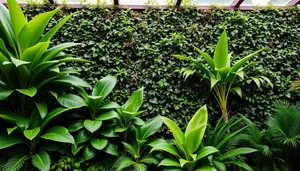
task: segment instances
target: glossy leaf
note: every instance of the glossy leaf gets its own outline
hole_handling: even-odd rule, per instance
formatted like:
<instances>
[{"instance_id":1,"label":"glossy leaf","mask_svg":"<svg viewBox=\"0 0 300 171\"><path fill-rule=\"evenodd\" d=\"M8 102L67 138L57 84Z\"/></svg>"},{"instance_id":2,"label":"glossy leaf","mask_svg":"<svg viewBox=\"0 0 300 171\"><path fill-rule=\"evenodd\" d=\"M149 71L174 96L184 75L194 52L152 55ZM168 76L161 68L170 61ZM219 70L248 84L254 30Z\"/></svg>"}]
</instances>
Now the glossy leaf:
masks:
<instances>
[{"instance_id":1,"label":"glossy leaf","mask_svg":"<svg viewBox=\"0 0 300 171\"><path fill-rule=\"evenodd\" d=\"M104 138L92 138L90 141L91 144L95 149L100 150L104 149L108 143L108 140Z\"/></svg>"},{"instance_id":2,"label":"glossy leaf","mask_svg":"<svg viewBox=\"0 0 300 171\"><path fill-rule=\"evenodd\" d=\"M112 91L116 84L117 80L117 78L113 76L106 76L96 83L95 88L93 90L92 95L95 96L101 96L103 101L104 98L105 99L108 94Z\"/></svg>"},{"instance_id":3,"label":"glossy leaf","mask_svg":"<svg viewBox=\"0 0 300 171\"><path fill-rule=\"evenodd\" d=\"M45 134L41 136L41 138L50 140L64 143L68 143L75 144L75 141L73 137L72 136L65 127L60 126L56 126L47 130Z\"/></svg>"},{"instance_id":4,"label":"glossy leaf","mask_svg":"<svg viewBox=\"0 0 300 171\"><path fill-rule=\"evenodd\" d=\"M1 138L0 145L0 150L10 147L17 144L23 143L22 139L20 137L9 135L0 134L0 140Z\"/></svg>"},{"instance_id":5,"label":"glossy leaf","mask_svg":"<svg viewBox=\"0 0 300 171\"><path fill-rule=\"evenodd\" d=\"M42 171L46 171L50 170L50 166L51 162L50 157L47 152L41 151L43 152L40 152L32 156L31 155L32 160L32 164L37 168Z\"/></svg>"},{"instance_id":6,"label":"glossy leaf","mask_svg":"<svg viewBox=\"0 0 300 171\"><path fill-rule=\"evenodd\" d=\"M36 128L29 130L24 130L23 132L25 137L30 140L34 139L39 133L40 131L40 127L36 127Z\"/></svg>"},{"instance_id":7,"label":"glossy leaf","mask_svg":"<svg viewBox=\"0 0 300 171\"><path fill-rule=\"evenodd\" d=\"M230 61L228 61L228 46L227 39L226 30L224 30L217 44L214 54L214 66L218 69L220 69L226 67L229 62L230 64Z\"/></svg>"},{"instance_id":8,"label":"glossy leaf","mask_svg":"<svg viewBox=\"0 0 300 171\"><path fill-rule=\"evenodd\" d=\"M17 91L27 96L32 97L37 93L37 91L36 87L29 87L31 88L23 89L16 89Z\"/></svg>"},{"instance_id":9,"label":"glossy leaf","mask_svg":"<svg viewBox=\"0 0 300 171\"><path fill-rule=\"evenodd\" d=\"M92 120L86 119L88 120L85 120L83 124L86 129L92 133L93 133L99 129L102 124L102 121L98 120Z\"/></svg>"},{"instance_id":10,"label":"glossy leaf","mask_svg":"<svg viewBox=\"0 0 300 171\"><path fill-rule=\"evenodd\" d=\"M79 108L85 106L86 106L86 102L79 96L72 94L66 94L64 95L58 96L58 98L57 99L60 104L65 107L70 108Z\"/></svg>"},{"instance_id":11,"label":"glossy leaf","mask_svg":"<svg viewBox=\"0 0 300 171\"><path fill-rule=\"evenodd\" d=\"M83 156L84 160L90 160L91 159L97 154L97 150L91 146L89 145L88 145L84 148L83 152Z\"/></svg>"}]
</instances>

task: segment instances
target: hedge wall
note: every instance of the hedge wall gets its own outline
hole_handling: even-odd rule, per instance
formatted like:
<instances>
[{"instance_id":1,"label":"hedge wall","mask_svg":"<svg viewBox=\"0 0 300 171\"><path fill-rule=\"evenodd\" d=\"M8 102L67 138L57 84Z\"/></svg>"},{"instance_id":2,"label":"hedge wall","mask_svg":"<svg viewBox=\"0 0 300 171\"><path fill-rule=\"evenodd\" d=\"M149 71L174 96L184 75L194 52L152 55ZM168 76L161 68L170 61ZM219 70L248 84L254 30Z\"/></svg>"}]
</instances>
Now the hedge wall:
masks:
<instances>
[{"instance_id":1,"label":"hedge wall","mask_svg":"<svg viewBox=\"0 0 300 171\"><path fill-rule=\"evenodd\" d=\"M210 120L214 121L221 116L218 106L208 87L203 83L199 77L195 76L185 81L175 70L185 66L184 62L170 56L174 54L182 54L201 58L192 47L192 44L211 54L224 27L226 27L229 39L230 50L233 54L234 61L264 46L264 51L253 60L261 62L251 74L261 73L270 78L274 85L274 89L268 88L257 89L254 83L244 83L243 89L244 95L243 100L233 93L230 98L229 105L230 115L242 114L257 122L261 122L272 113L272 103L279 99L285 99L292 102L300 99L298 94L290 94L287 90L290 85L290 81L298 76L296 71L300 64L300 10L296 8L284 10L269 9L244 12L229 10L217 10L203 11L195 9L180 9L157 10L149 9L142 11L94 8L90 9L76 9L65 9L52 20L49 27L53 26L61 17L73 12L78 11L74 15L62 29L53 40L53 44L72 41L84 43L83 46L72 49L72 53L80 57L94 61L90 63L76 63L70 64L80 69L82 77L92 85L102 77L109 74L118 76L118 82L111 98L117 102L123 103L132 92L140 87L145 86L145 98L143 108L147 110L144 117L163 115L176 119L183 126L200 106L207 103L209 110ZM26 10L27 15L31 17L46 9L29 6Z\"/></svg>"}]
</instances>

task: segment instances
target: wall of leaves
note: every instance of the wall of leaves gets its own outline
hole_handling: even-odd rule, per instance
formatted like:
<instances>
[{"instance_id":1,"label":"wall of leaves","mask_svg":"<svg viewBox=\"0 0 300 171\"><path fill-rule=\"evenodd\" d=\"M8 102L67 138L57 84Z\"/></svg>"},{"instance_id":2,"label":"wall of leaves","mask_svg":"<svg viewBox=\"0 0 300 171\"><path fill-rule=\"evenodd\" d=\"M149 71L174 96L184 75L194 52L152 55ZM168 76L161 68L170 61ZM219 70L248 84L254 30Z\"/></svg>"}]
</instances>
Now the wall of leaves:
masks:
<instances>
[{"instance_id":1,"label":"wall of leaves","mask_svg":"<svg viewBox=\"0 0 300 171\"><path fill-rule=\"evenodd\" d=\"M201 81L201 77L194 76L185 81L176 70L187 65L170 55L175 54L182 54L201 58L191 45L194 45L211 54L223 29L227 28L230 50L235 61L263 47L264 51L253 59L261 62L256 68L252 68L254 75L258 73L265 75L274 83L274 88L265 88L259 89L252 83L245 82L243 88L244 95L243 99L233 94L230 98L229 105L230 115L242 114L257 122L263 122L268 115L272 114L272 105L275 100L284 99L292 102L299 101L299 94L288 92L290 81L298 77L296 70L300 65L300 10L296 8L281 10L272 9L256 10L244 12L229 10L212 10L206 11L194 9L178 9L159 10L149 9L142 11L113 9L93 8L73 9L65 8L50 22L50 28L64 16L72 12L76 12L73 16L60 31L53 40L53 44L64 42L81 42L85 45L71 49L73 54L91 61L90 63L77 63L69 64L79 68L83 78L93 85L104 76L109 74L118 76L118 82L112 96L113 100L122 104L131 93L140 87L145 87L145 97L143 108L148 111L144 114L144 118L152 117L158 115L164 115L177 120L183 127L198 108L204 104L208 105L210 121L215 122L221 115L217 103L206 84ZM39 8L29 5L25 10L29 18L49 8Z\"/></svg>"}]
</instances>

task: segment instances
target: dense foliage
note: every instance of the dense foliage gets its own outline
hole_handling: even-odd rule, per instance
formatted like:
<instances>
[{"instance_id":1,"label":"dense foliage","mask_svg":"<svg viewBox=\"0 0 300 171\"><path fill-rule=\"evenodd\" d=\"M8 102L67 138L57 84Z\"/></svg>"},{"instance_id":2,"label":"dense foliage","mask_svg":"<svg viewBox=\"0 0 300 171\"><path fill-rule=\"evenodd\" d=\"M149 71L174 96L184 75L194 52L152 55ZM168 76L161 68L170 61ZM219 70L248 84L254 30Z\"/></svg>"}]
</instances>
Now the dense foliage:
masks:
<instances>
[{"instance_id":1,"label":"dense foliage","mask_svg":"<svg viewBox=\"0 0 300 171\"><path fill-rule=\"evenodd\" d=\"M250 116L251 121L259 122L264 121L266 116L270 115L273 101L279 99L286 99L294 102L299 96L295 93L291 95L288 91L290 84L290 80L294 80L297 76L296 70L299 63L299 49L300 45L299 38L300 12L296 7L294 9L278 10L274 9L264 10L255 10L246 12L227 10L218 10L204 11L193 9L181 9L155 10L149 9L142 11L111 9L80 9L66 24L52 40L54 44L71 41L82 43L86 46L73 48L72 53L80 57L94 61L94 63L75 64L81 71L81 76L93 86L101 77L108 75L114 75L118 76L118 82L111 96L112 100L121 104L135 90L141 86L145 86L145 102L141 108L148 111L143 116L154 116L158 114L174 118L181 125L186 125L191 116L201 105L206 104L210 115L209 119L215 121L220 115L220 111L215 109L218 105L210 91L204 83L199 83L199 78L191 77L185 81L174 71L188 65L170 55L179 54L195 57L199 56L198 52L191 46L194 45L212 56L215 47L224 27L227 27L229 51L233 53L231 58L233 62L264 47L264 51L254 57L251 61L261 61L253 75L263 75L269 78L274 85L274 89L266 88L257 89L252 82L249 86L246 82L242 87L243 95L242 100L236 94L229 98L228 107L230 115L239 113ZM49 27L51 27L69 13L77 10L74 9L63 9L50 23ZM29 17L48 9L27 7L25 12Z\"/></svg>"}]
</instances>

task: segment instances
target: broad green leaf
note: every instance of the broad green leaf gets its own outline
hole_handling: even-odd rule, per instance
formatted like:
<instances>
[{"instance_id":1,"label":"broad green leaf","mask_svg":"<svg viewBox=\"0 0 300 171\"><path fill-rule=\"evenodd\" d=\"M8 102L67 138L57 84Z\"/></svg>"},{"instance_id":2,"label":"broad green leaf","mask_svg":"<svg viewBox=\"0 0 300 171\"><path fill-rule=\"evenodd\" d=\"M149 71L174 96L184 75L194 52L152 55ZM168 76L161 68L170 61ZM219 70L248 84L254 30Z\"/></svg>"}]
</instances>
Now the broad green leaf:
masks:
<instances>
[{"instance_id":1,"label":"broad green leaf","mask_svg":"<svg viewBox=\"0 0 300 171\"><path fill-rule=\"evenodd\" d=\"M202 158L214 153L218 152L219 150L212 146L208 146L201 148L198 152L197 157L196 159L198 160L202 159Z\"/></svg>"},{"instance_id":2,"label":"broad green leaf","mask_svg":"<svg viewBox=\"0 0 300 171\"><path fill-rule=\"evenodd\" d=\"M72 136L65 127L60 126L56 126L54 127L53 127L48 130L47 130L45 134L41 136L41 138L46 139L47 139L58 142L67 143L75 144L75 141L73 137Z\"/></svg>"},{"instance_id":3,"label":"broad green leaf","mask_svg":"<svg viewBox=\"0 0 300 171\"><path fill-rule=\"evenodd\" d=\"M24 119L25 118L21 116L10 111L1 111L0 114L0 118L1 118L7 121L15 124L16 122Z\"/></svg>"},{"instance_id":4,"label":"broad green leaf","mask_svg":"<svg viewBox=\"0 0 300 171\"><path fill-rule=\"evenodd\" d=\"M47 50L42 56L40 61L45 62L50 61L54 59L61 60L61 59L55 57L59 57L62 58L62 56L58 54L60 53L64 50L71 47L81 45L81 43L77 43L69 42L67 43L62 43L50 48L50 49ZM69 57L69 55L63 55L63 57Z\"/></svg>"},{"instance_id":5,"label":"broad green leaf","mask_svg":"<svg viewBox=\"0 0 300 171\"><path fill-rule=\"evenodd\" d=\"M71 18L73 14L71 14L69 15L62 20L56 25L45 34L40 41L41 42L45 42L50 41L50 40L63 25Z\"/></svg>"},{"instance_id":6,"label":"broad green leaf","mask_svg":"<svg viewBox=\"0 0 300 171\"><path fill-rule=\"evenodd\" d=\"M84 148L83 152L83 156L84 160L89 160L93 158L97 153L98 151L96 149L89 145L88 145Z\"/></svg>"},{"instance_id":7,"label":"broad green leaf","mask_svg":"<svg viewBox=\"0 0 300 171\"><path fill-rule=\"evenodd\" d=\"M7 128L7 132L9 136L14 130L15 130L20 127L16 126L12 128Z\"/></svg>"},{"instance_id":8,"label":"broad green leaf","mask_svg":"<svg viewBox=\"0 0 300 171\"><path fill-rule=\"evenodd\" d=\"M119 137L118 133L117 135L113 128L108 128L106 129L101 129L101 130L100 134L106 137Z\"/></svg>"},{"instance_id":9,"label":"broad green leaf","mask_svg":"<svg viewBox=\"0 0 300 171\"><path fill-rule=\"evenodd\" d=\"M92 120L86 119L88 120L85 120L83 124L86 129L92 133L93 133L99 129L102 124L102 121L100 120Z\"/></svg>"},{"instance_id":10,"label":"broad green leaf","mask_svg":"<svg viewBox=\"0 0 300 171\"><path fill-rule=\"evenodd\" d=\"M20 60L13 57L11 57L11 60L13 64L17 67L24 65L30 64L32 62Z\"/></svg>"},{"instance_id":11,"label":"broad green leaf","mask_svg":"<svg viewBox=\"0 0 300 171\"><path fill-rule=\"evenodd\" d=\"M36 16L23 27L20 32L18 36L18 41L23 52L26 48L27 48L32 46L37 43L44 31L48 23L52 17L56 12L62 8L63 7L61 7L54 10L48 12L42 13Z\"/></svg>"},{"instance_id":12,"label":"broad green leaf","mask_svg":"<svg viewBox=\"0 0 300 171\"><path fill-rule=\"evenodd\" d=\"M41 42L43 43L39 43L25 50L20 58L23 61L27 61L32 63L33 66L36 62L38 62L43 53L47 50L48 47L50 42Z\"/></svg>"},{"instance_id":13,"label":"broad green leaf","mask_svg":"<svg viewBox=\"0 0 300 171\"><path fill-rule=\"evenodd\" d=\"M232 66L231 71L232 72L236 72L249 60L253 57L260 53L263 49L261 49L245 57L238 61Z\"/></svg>"},{"instance_id":14,"label":"broad green leaf","mask_svg":"<svg viewBox=\"0 0 300 171\"><path fill-rule=\"evenodd\" d=\"M108 140L105 138L92 138L90 141L91 144L95 149L100 150L104 149L108 143Z\"/></svg>"},{"instance_id":15,"label":"broad green leaf","mask_svg":"<svg viewBox=\"0 0 300 171\"><path fill-rule=\"evenodd\" d=\"M189 122L186 129L185 134L186 137L189 133L203 125L207 125L208 115L207 108L205 104L204 106L203 106L199 109L198 110ZM201 138L202 140L202 137Z\"/></svg>"},{"instance_id":16,"label":"broad green leaf","mask_svg":"<svg viewBox=\"0 0 300 171\"><path fill-rule=\"evenodd\" d=\"M29 118L25 118L25 116L22 120L18 120L16 121L16 125L22 129L22 130L26 130L30 125L30 119Z\"/></svg>"},{"instance_id":17,"label":"broad green leaf","mask_svg":"<svg viewBox=\"0 0 300 171\"><path fill-rule=\"evenodd\" d=\"M167 127L168 127L173 135L176 142L178 146L182 149L184 149L183 146L183 145L185 141L185 137L183 133L182 133L180 129L177 125L176 123L175 123L171 120L165 117L161 116L159 116Z\"/></svg>"},{"instance_id":18,"label":"broad green leaf","mask_svg":"<svg viewBox=\"0 0 300 171\"><path fill-rule=\"evenodd\" d=\"M27 139L32 140L38 135L40 131L40 127L36 127L36 128L29 130L25 130L23 131L24 135Z\"/></svg>"},{"instance_id":19,"label":"broad green leaf","mask_svg":"<svg viewBox=\"0 0 300 171\"><path fill-rule=\"evenodd\" d=\"M108 102L104 104L99 108L102 109L109 109L120 108L120 107L117 103L113 102Z\"/></svg>"},{"instance_id":20,"label":"broad green leaf","mask_svg":"<svg viewBox=\"0 0 300 171\"><path fill-rule=\"evenodd\" d=\"M241 147L243 148L237 148L227 152L223 154L219 157L220 160L224 160L230 158L244 154L247 154L252 153L257 151L259 150L251 148L247 148Z\"/></svg>"},{"instance_id":21,"label":"broad green leaf","mask_svg":"<svg viewBox=\"0 0 300 171\"><path fill-rule=\"evenodd\" d=\"M203 57L208 64L211 68L213 71L215 69L214 60L215 59L213 59L206 53L202 51L198 48L194 46L193 46Z\"/></svg>"},{"instance_id":22,"label":"broad green leaf","mask_svg":"<svg viewBox=\"0 0 300 171\"><path fill-rule=\"evenodd\" d=\"M150 142L152 143L147 144L152 147L151 151L149 152L152 153L154 151L164 151L174 155L178 157L179 157L179 154L176 148L166 141L167 140L162 139L158 139L154 141Z\"/></svg>"},{"instance_id":23,"label":"broad green leaf","mask_svg":"<svg viewBox=\"0 0 300 171\"><path fill-rule=\"evenodd\" d=\"M177 167L181 167L179 162L175 160L170 158L167 158L163 160L159 163L158 167L159 166L170 166Z\"/></svg>"},{"instance_id":24,"label":"broad green leaf","mask_svg":"<svg viewBox=\"0 0 300 171\"><path fill-rule=\"evenodd\" d=\"M71 124L70 124L68 128L69 132L75 132L79 130L85 126L83 124L84 120L76 120L76 121Z\"/></svg>"},{"instance_id":25,"label":"broad green leaf","mask_svg":"<svg viewBox=\"0 0 300 171\"><path fill-rule=\"evenodd\" d=\"M205 131L207 125L201 125L201 126L196 129L195 129L187 134L185 137L185 145L184 143L185 149L187 149L188 150L190 154L195 152L199 147L201 143L202 139L204 135Z\"/></svg>"},{"instance_id":26,"label":"broad green leaf","mask_svg":"<svg viewBox=\"0 0 300 171\"><path fill-rule=\"evenodd\" d=\"M18 5L17 1L13 0L7 0L7 4L9 9L10 16L12 29L14 30L15 35L18 35L21 30L27 22L25 17L20 6Z\"/></svg>"},{"instance_id":27,"label":"broad green leaf","mask_svg":"<svg viewBox=\"0 0 300 171\"><path fill-rule=\"evenodd\" d=\"M32 160L32 164L37 168L42 171L48 171L50 170L50 166L51 162L50 158L47 152L41 151L43 152L40 152L32 156L31 155Z\"/></svg>"},{"instance_id":28,"label":"broad green leaf","mask_svg":"<svg viewBox=\"0 0 300 171\"><path fill-rule=\"evenodd\" d=\"M117 145L110 143L108 143L106 147L105 147L103 151L111 155L118 156L118 154L119 154L117 149Z\"/></svg>"},{"instance_id":29,"label":"broad green leaf","mask_svg":"<svg viewBox=\"0 0 300 171\"><path fill-rule=\"evenodd\" d=\"M60 104L65 107L70 108L79 108L87 105L85 101L79 96L72 94L67 94L59 96L58 97L57 99Z\"/></svg>"},{"instance_id":30,"label":"broad green leaf","mask_svg":"<svg viewBox=\"0 0 300 171\"><path fill-rule=\"evenodd\" d=\"M210 77L210 88L213 89L216 84L221 80L219 79L215 79L214 77Z\"/></svg>"},{"instance_id":31,"label":"broad green leaf","mask_svg":"<svg viewBox=\"0 0 300 171\"><path fill-rule=\"evenodd\" d=\"M35 128L40 126L42 122L42 119L38 111L39 110L35 108L31 111L30 118L30 122L31 128Z\"/></svg>"},{"instance_id":32,"label":"broad green leaf","mask_svg":"<svg viewBox=\"0 0 300 171\"><path fill-rule=\"evenodd\" d=\"M128 128L129 127L123 127L117 126L116 125L115 132L117 132L117 133L126 131Z\"/></svg>"},{"instance_id":33,"label":"broad green leaf","mask_svg":"<svg viewBox=\"0 0 300 171\"><path fill-rule=\"evenodd\" d=\"M29 158L30 157L26 154L16 154L14 155L9 159L8 160L3 166L3 171L17 171L21 169L24 164Z\"/></svg>"},{"instance_id":34,"label":"broad green leaf","mask_svg":"<svg viewBox=\"0 0 300 171\"><path fill-rule=\"evenodd\" d=\"M182 168L187 164L192 163L192 161L190 161L180 158L179 161L180 165Z\"/></svg>"},{"instance_id":35,"label":"broad green leaf","mask_svg":"<svg viewBox=\"0 0 300 171\"><path fill-rule=\"evenodd\" d=\"M242 91L240 87L235 87L231 89L234 90L242 99Z\"/></svg>"},{"instance_id":36,"label":"broad green leaf","mask_svg":"<svg viewBox=\"0 0 300 171\"><path fill-rule=\"evenodd\" d=\"M76 139L76 144L77 144L88 141L92 136L94 134L92 134L88 131L84 129L83 129L80 131L79 132Z\"/></svg>"},{"instance_id":37,"label":"broad green leaf","mask_svg":"<svg viewBox=\"0 0 300 171\"><path fill-rule=\"evenodd\" d=\"M48 112L48 108L46 103L35 103L41 117L43 120L45 118Z\"/></svg>"},{"instance_id":38,"label":"broad green leaf","mask_svg":"<svg viewBox=\"0 0 300 171\"><path fill-rule=\"evenodd\" d=\"M4 100L5 99L9 96L11 95L11 93L15 90L7 90L0 88L0 100Z\"/></svg>"},{"instance_id":39,"label":"broad green leaf","mask_svg":"<svg viewBox=\"0 0 300 171\"><path fill-rule=\"evenodd\" d=\"M10 46L15 50L16 50L15 41L15 35L14 31L12 27L10 16L8 9L2 4L0 4L0 13L3 15L0 15L0 21L3 33L4 33L8 41Z\"/></svg>"},{"instance_id":40,"label":"broad green leaf","mask_svg":"<svg viewBox=\"0 0 300 171\"><path fill-rule=\"evenodd\" d=\"M109 94L113 89L115 87L117 80L117 78L113 76L107 76L101 79L101 80L97 82L92 92L92 95L95 96L100 96L102 97L101 101L103 101Z\"/></svg>"},{"instance_id":41,"label":"broad green leaf","mask_svg":"<svg viewBox=\"0 0 300 171\"><path fill-rule=\"evenodd\" d=\"M32 97L37 93L37 91L36 87L29 87L31 88L23 89L16 89L17 91L27 96Z\"/></svg>"},{"instance_id":42,"label":"broad green leaf","mask_svg":"<svg viewBox=\"0 0 300 171\"><path fill-rule=\"evenodd\" d=\"M214 66L218 69L220 69L226 67L230 61L228 61L228 46L227 39L226 30L224 30L219 40L215 49L214 56Z\"/></svg>"},{"instance_id":43,"label":"broad green leaf","mask_svg":"<svg viewBox=\"0 0 300 171\"><path fill-rule=\"evenodd\" d=\"M145 140L150 136L157 132L161 127L163 122L162 121L159 117L155 117L155 118L149 120L142 126L140 130L141 140Z\"/></svg>"},{"instance_id":44,"label":"broad green leaf","mask_svg":"<svg viewBox=\"0 0 300 171\"><path fill-rule=\"evenodd\" d=\"M104 121L105 120L109 120L115 118L119 118L119 117L118 113L112 110L110 111L108 111L103 113L99 112L100 113L98 117L97 116L96 120Z\"/></svg>"},{"instance_id":45,"label":"broad green leaf","mask_svg":"<svg viewBox=\"0 0 300 171\"><path fill-rule=\"evenodd\" d=\"M68 83L75 86L78 86L91 88L91 87L88 83L77 77L69 75L65 75L63 76L62 76L53 80L53 82L64 83Z\"/></svg>"},{"instance_id":46,"label":"broad green leaf","mask_svg":"<svg viewBox=\"0 0 300 171\"><path fill-rule=\"evenodd\" d=\"M226 81L230 79L228 76L230 75L231 68L227 67L223 67L225 68L218 69L216 70L218 75L219 75L221 80L226 80Z\"/></svg>"},{"instance_id":47,"label":"broad green leaf","mask_svg":"<svg viewBox=\"0 0 300 171\"><path fill-rule=\"evenodd\" d=\"M0 150L10 147L17 144L23 143L23 141L20 137L11 135L0 134Z\"/></svg>"},{"instance_id":48,"label":"broad green leaf","mask_svg":"<svg viewBox=\"0 0 300 171\"><path fill-rule=\"evenodd\" d=\"M141 106L143 102L143 89L145 88L141 88L137 90L129 97L129 98L126 102L123 107L124 110L128 112L137 112Z\"/></svg>"}]
</instances>

